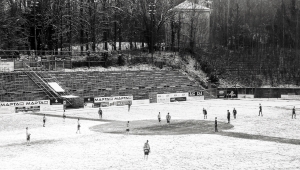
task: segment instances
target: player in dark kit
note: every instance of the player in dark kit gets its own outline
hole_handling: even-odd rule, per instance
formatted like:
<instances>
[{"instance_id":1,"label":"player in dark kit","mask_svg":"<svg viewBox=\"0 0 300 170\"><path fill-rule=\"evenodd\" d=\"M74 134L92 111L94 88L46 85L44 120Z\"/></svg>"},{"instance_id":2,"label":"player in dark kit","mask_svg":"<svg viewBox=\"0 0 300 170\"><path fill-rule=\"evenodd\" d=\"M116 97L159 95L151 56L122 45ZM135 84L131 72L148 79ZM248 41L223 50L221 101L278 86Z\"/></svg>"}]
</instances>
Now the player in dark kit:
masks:
<instances>
[{"instance_id":1,"label":"player in dark kit","mask_svg":"<svg viewBox=\"0 0 300 170\"><path fill-rule=\"evenodd\" d=\"M217 117L215 117L215 132L218 132L217 123Z\"/></svg>"},{"instance_id":2,"label":"player in dark kit","mask_svg":"<svg viewBox=\"0 0 300 170\"><path fill-rule=\"evenodd\" d=\"M146 143L145 143L143 148L144 152L144 160L146 158L147 161L148 157L148 156L150 152L150 146L148 142L148 139Z\"/></svg>"},{"instance_id":3,"label":"player in dark kit","mask_svg":"<svg viewBox=\"0 0 300 170\"><path fill-rule=\"evenodd\" d=\"M28 131L28 127L26 127L26 136L27 146L31 145L30 144L30 135L31 135Z\"/></svg>"},{"instance_id":4,"label":"player in dark kit","mask_svg":"<svg viewBox=\"0 0 300 170\"><path fill-rule=\"evenodd\" d=\"M64 109L63 116L63 120L65 123L66 113L65 115L65 111Z\"/></svg>"},{"instance_id":5,"label":"player in dark kit","mask_svg":"<svg viewBox=\"0 0 300 170\"><path fill-rule=\"evenodd\" d=\"M230 114L229 110L227 110L227 114L228 124L230 123Z\"/></svg>"},{"instance_id":6,"label":"player in dark kit","mask_svg":"<svg viewBox=\"0 0 300 170\"><path fill-rule=\"evenodd\" d=\"M81 125L80 124L80 119L78 117L78 122L76 134L79 132L80 133L81 133L80 130Z\"/></svg>"},{"instance_id":7,"label":"player in dark kit","mask_svg":"<svg viewBox=\"0 0 300 170\"><path fill-rule=\"evenodd\" d=\"M127 123L126 132L127 136L129 133L129 121Z\"/></svg>"},{"instance_id":8,"label":"player in dark kit","mask_svg":"<svg viewBox=\"0 0 300 170\"><path fill-rule=\"evenodd\" d=\"M292 119L295 118L296 120L296 116L295 107L295 105L292 111Z\"/></svg>"},{"instance_id":9,"label":"player in dark kit","mask_svg":"<svg viewBox=\"0 0 300 170\"><path fill-rule=\"evenodd\" d=\"M260 115L263 116L262 111L262 107L260 103L259 106L259 115L258 116L260 116Z\"/></svg>"},{"instance_id":10,"label":"player in dark kit","mask_svg":"<svg viewBox=\"0 0 300 170\"><path fill-rule=\"evenodd\" d=\"M102 111L100 107L98 111L99 117L101 120L102 118Z\"/></svg>"},{"instance_id":11,"label":"player in dark kit","mask_svg":"<svg viewBox=\"0 0 300 170\"><path fill-rule=\"evenodd\" d=\"M129 103L128 106L128 113L130 111L131 103Z\"/></svg>"},{"instance_id":12,"label":"player in dark kit","mask_svg":"<svg viewBox=\"0 0 300 170\"><path fill-rule=\"evenodd\" d=\"M235 108L234 107L233 112L234 119L236 119L236 116L237 112Z\"/></svg>"},{"instance_id":13,"label":"player in dark kit","mask_svg":"<svg viewBox=\"0 0 300 170\"><path fill-rule=\"evenodd\" d=\"M46 119L45 114L44 113L43 122L43 127L45 127Z\"/></svg>"},{"instance_id":14,"label":"player in dark kit","mask_svg":"<svg viewBox=\"0 0 300 170\"><path fill-rule=\"evenodd\" d=\"M171 116L170 117L169 112L166 117L167 123L170 124Z\"/></svg>"},{"instance_id":15,"label":"player in dark kit","mask_svg":"<svg viewBox=\"0 0 300 170\"><path fill-rule=\"evenodd\" d=\"M203 108L204 119L207 119L207 110Z\"/></svg>"}]
</instances>

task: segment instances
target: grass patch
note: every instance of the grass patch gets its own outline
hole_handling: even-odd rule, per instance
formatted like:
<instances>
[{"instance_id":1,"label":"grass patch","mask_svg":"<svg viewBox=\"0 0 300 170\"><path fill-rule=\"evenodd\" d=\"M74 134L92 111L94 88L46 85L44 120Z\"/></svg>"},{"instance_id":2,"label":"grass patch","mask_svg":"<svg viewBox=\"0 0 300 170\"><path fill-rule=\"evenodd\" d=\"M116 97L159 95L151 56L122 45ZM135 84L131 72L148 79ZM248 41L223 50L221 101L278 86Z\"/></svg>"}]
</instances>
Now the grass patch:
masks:
<instances>
[{"instance_id":1,"label":"grass patch","mask_svg":"<svg viewBox=\"0 0 300 170\"><path fill-rule=\"evenodd\" d=\"M194 120L172 120L170 125L165 122L161 122L161 124L156 120L143 120L139 121L130 121L130 134L133 135L173 135L196 134L209 134L214 133L214 121ZM97 125L92 127L91 126L91 130L104 133L122 134L126 134L126 121L116 121L108 124ZM223 130L227 130L233 128L233 125L222 122L218 122L218 127L219 131Z\"/></svg>"},{"instance_id":2,"label":"grass patch","mask_svg":"<svg viewBox=\"0 0 300 170\"><path fill-rule=\"evenodd\" d=\"M244 133L232 132L221 132L220 135L225 136L233 137L238 138L248 139L255 140L267 141L272 142L284 143L289 144L300 145L300 140L298 139L292 139L276 137L267 136L259 135L248 134Z\"/></svg>"}]
</instances>

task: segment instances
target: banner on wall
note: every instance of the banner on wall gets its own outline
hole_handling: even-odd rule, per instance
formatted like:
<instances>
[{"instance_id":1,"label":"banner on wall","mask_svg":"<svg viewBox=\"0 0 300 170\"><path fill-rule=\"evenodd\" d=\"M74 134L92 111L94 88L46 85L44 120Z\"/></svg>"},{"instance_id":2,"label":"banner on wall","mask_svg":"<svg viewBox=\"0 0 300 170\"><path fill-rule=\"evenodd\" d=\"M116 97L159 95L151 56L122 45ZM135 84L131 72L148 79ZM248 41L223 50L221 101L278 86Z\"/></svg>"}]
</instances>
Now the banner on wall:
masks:
<instances>
[{"instance_id":1,"label":"banner on wall","mask_svg":"<svg viewBox=\"0 0 300 170\"><path fill-rule=\"evenodd\" d=\"M281 98L284 99L290 99L299 100L300 99L300 95L281 95Z\"/></svg>"},{"instance_id":2,"label":"banner on wall","mask_svg":"<svg viewBox=\"0 0 300 170\"><path fill-rule=\"evenodd\" d=\"M48 100L40 100L38 101L26 101L10 102L0 102L0 108L3 107L11 107L26 106L37 106L46 105L50 105L50 101Z\"/></svg>"},{"instance_id":3,"label":"banner on wall","mask_svg":"<svg viewBox=\"0 0 300 170\"><path fill-rule=\"evenodd\" d=\"M168 94L157 94L157 103L166 103L178 101L186 101L188 96L188 93L172 93Z\"/></svg>"},{"instance_id":4,"label":"banner on wall","mask_svg":"<svg viewBox=\"0 0 300 170\"><path fill-rule=\"evenodd\" d=\"M117 101L109 102L109 106L121 106L128 105L132 105L132 100L126 100L128 101L125 100L123 101Z\"/></svg>"},{"instance_id":5,"label":"banner on wall","mask_svg":"<svg viewBox=\"0 0 300 170\"><path fill-rule=\"evenodd\" d=\"M93 103L100 103L100 107L115 106L121 106L128 105L132 105L133 97L134 96L113 96L111 97L95 97L93 101L95 102Z\"/></svg>"},{"instance_id":6,"label":"banner on wall","mask_svg":"<svg viewBox=\"0 0 300 170\"><path fill-rule=\"evenodd\" d=\"M0 72L13 72L14 70L14 62L6 62L0 61Z\"/></svg>"},{"instance_id":7,"label":"banner on wall","mask_svg":"<svg viewBox=\"0 0 300 170\"><path fill-rule=\"evenodd\" d=\"M94 103L84 103L84 108L94 108Z\"/></svg>"},{"instance_id":8,"label":"banner on wall","mask_svg":"<svg viewBox=\"0 0 300 170\"><path fill-rule=\"evenodd\" d=\"M188 99L185 97L172 97L171 99L170 97L170 102L174 102L179 101L177 102L181 101L185 101Z\"/></svg>"},{"instance_id":9,"label":"banner on wall","mask_svg":"<svg viewBox=\"0 0 300 170\"><path fill-rule=\"evenodd\" d=\"M109 107L109 102L103 102L99 103L100 105L100 107Z\"/></svg>"},{"instance_id":10,"label":"banner on wall","mask_svg":"<svg viewBox=\"0 0 300 170\"><path fill-rule=\"evenodd\" d=\"M89 98L84 98L84 103L94 103L94 97L87 97Z\"/></svg>"},{"instance_id":11,"label":"banner on wall","mask_svg":"<svg viewBox=\"0 0 300 170\"><path fill-rule=\"evenodd\" d=\"M46 107L50 107L50 100L40 100L38 101L26 101L8 102L0 102L0 113L11 113L28 112L36 112L43 111L43 108Z\"/></svg>"},{"instance_id":12,"label":"banner on wall","mask_svg":"<svg viewBox=\"0 0 300 170\"><path fill-rule=\"evenodd\" d=\"M237 98L238 97L238 93L237 90L218 90L218 92L217 97L220 98Z\"/></svg>"},{"instance_id":13,"label":"banner on wall","mask_svg":"<svg viewBox=\"0 0 300 170\"><path fill-rule=\"evenodd\" d=\"M94 99L94 103L104 102L108 102L121 101L131 101L133 100L133 96L114 96L110 97L95 97Z\"/></svg>"},{"instance_id":14,"label":"banner on wall","mask_svg":"<svg viewBox=\"0 0 300 170\"><path fill-rule=\"evenodd\" d=\"M41 106L40 110L43 111L63 111L64 107L63 105L44 105L46 106Z\"/></svg>"},{"instance_id":15,"label":"banner on wall","mask_svg":"<svg viewBox=\"0 0 300 170\"><path fill-rule=\"evenodd\" d=\"M198 91L194 92L189 92L189 96L192 96L190 97L195 96L203 96L203 91Z\"/></svg>"},{"instance_id":16,"label":"banner on wall","mask_svg":"<svg viewBox=\"0 0 300 170\"><path fill-rule=\"evenodd\" d=\"M50 105L62 105L63 103L63 99L50 99Z\"/></svg>"},{"instance_id":17,"label":"banner on wall","mask_svg":"<svg viewBox=\"0 0 300 170\"><path fill-rule=\"evenodd\" d=\"M23 107L15 107L15 113L24 112L37 112L41 111L40 108L40 106L27 106Z\"/></svg>"}]
</instances>

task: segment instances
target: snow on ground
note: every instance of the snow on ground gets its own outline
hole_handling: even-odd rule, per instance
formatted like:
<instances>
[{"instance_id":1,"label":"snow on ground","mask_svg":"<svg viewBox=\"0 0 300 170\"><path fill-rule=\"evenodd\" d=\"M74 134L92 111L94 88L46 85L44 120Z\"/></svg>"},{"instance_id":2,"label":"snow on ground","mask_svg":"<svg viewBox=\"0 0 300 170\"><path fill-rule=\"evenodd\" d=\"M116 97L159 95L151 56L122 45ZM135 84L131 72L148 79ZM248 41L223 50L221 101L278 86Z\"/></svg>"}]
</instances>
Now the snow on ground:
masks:
<instances>
[{"instance_id":1,"label":"snow on ground","mask_svg":"<svg viewBox=\"0 0 300 170\"><path fill-rule=\"evenodd\" d=\"M217 134L155 135L147 136L137 135L109 134L91 131L90 127L106 122L81 120L81 134L76 134L77 119L67 119L64 123L62 118L47 116L46 127L42 127L42 116L23 114L0 115L0 169L173 169L300 169L300 158L299 145L268 141L245 139L226 136ZM103 119L125 121L155 119L160 111L162 115L163 120L165 124L165 115L169 112L173 119L203 119L202 108L206 108L208 112L208 121L213 121L216 116L219 121L226 121L226 111L237 108L237 120L231 119L231 124L235 126L227 132L233 132L300 140L300 118L291 120L291 109L295 105L299 116L300 101L295 101L267 99L253 100L218 100L190 101L178 103L162 104L154 104L142 106L132 106L129 113L126 107L117 107L103 108ZM68 116L98 119L97 108L87 109L66 110ZM151 152L147 161L143 159L143 145L146 140L150 140ZM25 139L25 129L28 125L31 135L32 146L26 146ZM263 117L258 117L258 106L260 102L263 107ZM62 115L62 113L49 112L46 114ZM126 125L124 121L124 131Z\"/></svg>"}]
</instances>

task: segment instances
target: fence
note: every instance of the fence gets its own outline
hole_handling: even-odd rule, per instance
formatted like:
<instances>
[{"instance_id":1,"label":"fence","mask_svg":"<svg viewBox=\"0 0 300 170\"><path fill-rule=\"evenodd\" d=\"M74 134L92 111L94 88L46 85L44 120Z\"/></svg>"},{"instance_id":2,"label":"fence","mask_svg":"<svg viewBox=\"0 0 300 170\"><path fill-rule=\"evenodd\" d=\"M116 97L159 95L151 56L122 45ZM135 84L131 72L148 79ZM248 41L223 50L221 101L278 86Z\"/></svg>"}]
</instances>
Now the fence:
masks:
<instances>
[{"instance_id":1,"label":"fence","mask_svg":"<svg viewBox=\"0 0 300 170\"><path fill-rule=\"evenodd\" d=\"M92 69L95 71L96 67L103 67L108 68L119 65L118 57L108 57L107 52L90 52L50 51L40 51L18 50L0 50L0 59L5 62L14 62L14 70L18 71L22 71L27 70L29 65L32 70L38 70L61 71L67 69L79 68L80 67L84 69ZM150 67L154 67L162 69L164 68L168 69L177 70L181 68L180 66L176 67L169 64L164 60L160 58L146 56L141 55L135 56L126 53L121 54L126 61L129 66L128 70L132 70L133 65L140 65L138 70L150 70L149 65L149 64L153 64ZM115 70L121 71L125 69L124 68ZM144 66L139 64L148 64L148 66ZM107 70L99 69L99 71L105 71Z\"/></svg>"},{"instance_id":2,"label":"fence","mask_svg":"<svg viewBox=\"0 0 300 170\"><path fill-rule=\"evenodd\" d=\"M288 94L300 95L300 88L218 88L218 90L224 90L233 91L237 91L238 94L250 94L254 95L254 98L281 98L281 95L290 95Z\"/></svg>"}]
</instances>

